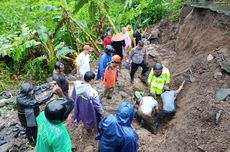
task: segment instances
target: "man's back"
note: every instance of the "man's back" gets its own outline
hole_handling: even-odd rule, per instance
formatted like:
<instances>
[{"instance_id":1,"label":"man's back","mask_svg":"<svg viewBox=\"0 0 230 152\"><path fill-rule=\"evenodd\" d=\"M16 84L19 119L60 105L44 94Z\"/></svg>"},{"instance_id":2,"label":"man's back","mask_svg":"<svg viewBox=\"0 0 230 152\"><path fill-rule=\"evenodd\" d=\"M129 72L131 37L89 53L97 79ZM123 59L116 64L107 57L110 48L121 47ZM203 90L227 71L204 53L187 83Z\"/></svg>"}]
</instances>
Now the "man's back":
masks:
<instances>
[{"instance_id":1,"label":"man's back","mask_svg":"<svg viewBox=\"0 0 230 152\"><path fill-rule=\"evenodd\" d=\"M169 112L171 112L175 111L175 99L176 91L174 90L170 91L167 91L161 94L161 96L163 103L163 109L161 109Z\"/></svg>"},{"instance_id":2,"label":"man's back","mask_svg":"<svg viewBox=\"0 0 230 152\"><path fill-rule=\"evenodd\" d=\"M119 106L117 114L113 115L111 114L109 115L101 121L99 125L101 129L101 135L96 138L100 140L100 152L109 152L107 151L114 152L136 152L137 150L137 146L138 136L135 132L131 125L134 114L134 106L127 102L124 102Z\"/></svg>"},{"instance_id":3,"label":"man's back","mask_svg":"<svg viewBox=\"0 0 230 152\"><path fill-rule=\"evenodd\" d=\"M76 62L77 60L77 63L78 67L79 65L79 70L81 75L84 76L84 74L88 71L90 71L90 67L89 62L90 61L89 58L89 54L85 55L84 52L81 52L77 58Z\"/></svg>"},{"instance_id":4,"label":"man's back","mask_svg":"<svg viewBox=\"0 0 230 152\"><path fill-rule=\"evenodd\" d=\"M142 98L140 104L140 108L141 112L142 112L147 115L151 116L151 115L153 108L158 107L158 103L157 102L153 97L150 96L146 96Z\"/></svg>"},{"instance_id":5,"label":"man's back","mask_svg":"<svg viewBox=\"0 0 230 152\"><path fill-rule=\"evenodd\" d=\"M78 80L75 84L75 86L72 95L73 98L75 103L74 114L74 120L75 124L77 124L82 120L86 129L88 129L92 128L97 129L96 112L102 110L102 108L99 97L98 92L94 89L89 84L79 81Z\"/></svg>"},{"instance_id":6,"label":"man's back","mask_svg":"<svg viewBox=\"0 0 230 152\"><path fill-rule=\"evenodd\" d=\"M118 123L117 116L115 115L108 115L106 119L102 120L101 124L103 132L103 134L100 141L100 152L109 152L107 151L115 152L119 151L120 152L135 152L137 149L137 143L138 137L134 130L129 126L122 125Z\"/></svg>"}]
</instances>

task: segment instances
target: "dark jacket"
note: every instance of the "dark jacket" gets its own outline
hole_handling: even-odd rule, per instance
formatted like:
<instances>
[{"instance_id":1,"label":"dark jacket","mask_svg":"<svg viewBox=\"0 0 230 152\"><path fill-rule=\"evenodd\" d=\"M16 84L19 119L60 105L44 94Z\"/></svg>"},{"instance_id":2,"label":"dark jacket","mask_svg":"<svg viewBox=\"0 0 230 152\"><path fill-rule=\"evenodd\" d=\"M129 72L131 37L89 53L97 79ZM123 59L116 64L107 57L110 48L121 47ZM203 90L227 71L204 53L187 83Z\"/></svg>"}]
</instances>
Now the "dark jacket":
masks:
<instances>
[{"instance_id":1,"label":"dark jacket","mask_svg":"<svg viewBox=\"0 0 230 152\"><path fill-rule=\"evenodd\" d=\"M66 78L64 73L62 72L58 72L54 71L53 74L53 80L56 81L56 82L58 85L62 90L65 96L68 97L69 84Z\"/></svg>"},{"instance_id":2,"label":"dark jacket","mask_svg":"<svg viewBox=\"0 0 230 152\"><path fill-rule=\"evenodd\" d=\"M45 84L38 86L34 87L30 84L27 83L26 85L23 84L19 93L16 98L17 107L18 111L18 116L20 121L24 127L32 127L37 126L35 118L38 116L39 112L39 107L42 103L43 104L49 100L54 94L54 92L52 92L46 96L42 99L38 100L35 98L35 94L38 94L43 92L49 89L50 87L50 85L49 84ZM33 93L32 94L28 93L30 92L33 91Z\"/></svg>"}]
</instances>

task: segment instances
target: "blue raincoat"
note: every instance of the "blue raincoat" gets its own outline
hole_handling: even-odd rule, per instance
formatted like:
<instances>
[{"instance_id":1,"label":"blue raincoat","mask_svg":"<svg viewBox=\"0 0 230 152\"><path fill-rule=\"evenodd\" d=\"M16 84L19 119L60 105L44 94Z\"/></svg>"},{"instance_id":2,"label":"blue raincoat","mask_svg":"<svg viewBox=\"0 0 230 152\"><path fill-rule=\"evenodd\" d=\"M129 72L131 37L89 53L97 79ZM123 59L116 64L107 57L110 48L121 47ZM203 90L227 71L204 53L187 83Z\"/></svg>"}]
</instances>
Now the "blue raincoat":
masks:
<instances>
[{"instance_id":1,"label":"blue raincoat","mask_svg":"<svg viewBox=\"0 0 230 152\"><path fill-rule=\"evenodd\" d=\"M117 114L113 115L109 115L100 122L99 127L101 130L101 134L99 134L95 139L100 140L99 145L99 151L102 152L136 152L138 147L137 140L138 142L138 136L134 130L131 126L131 124L134 114L134 109L133 105L127 102L124 102L119 106Z\"/></svg>"},{"instance_id":2,"label":"blue raincoat","mask_svg":"<svg viewBox=\"0 0 230 152\"><path fill-rule=\"evenodd\" d=\"M100 78L104 76L104 74L105 70L108 65L111 61L112 59L111 55L106 54L108 53L103 53L103 54L100 59L98 64L98 68L97 79L96 77L97 80L102 79Z\"/></svg>"}]
</instances>

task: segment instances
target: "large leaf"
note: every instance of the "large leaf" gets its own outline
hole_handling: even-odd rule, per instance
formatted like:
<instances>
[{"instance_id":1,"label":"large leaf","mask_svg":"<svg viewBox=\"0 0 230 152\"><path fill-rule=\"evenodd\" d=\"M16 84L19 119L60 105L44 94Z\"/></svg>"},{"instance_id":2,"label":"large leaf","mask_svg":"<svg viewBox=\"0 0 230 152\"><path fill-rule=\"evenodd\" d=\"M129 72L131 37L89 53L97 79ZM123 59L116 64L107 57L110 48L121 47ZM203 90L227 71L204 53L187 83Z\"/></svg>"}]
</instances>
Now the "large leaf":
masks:
<instances>
[{"instance_id":1,"label":"large leaf","mask_svg":"<svg viewBox=\"0 0 230 152\"><path fill-rule=\"evenodd\" d=\"M126 0L125 2L124 11L125 11L131 8L132 4L132 0Z\"/></svg>"},{"instance_id":2,"label":"large leaf","mask_svg":"<svg viewBox=\"0 0 230 152\"><path fill-rule=\"evenodd\" d=\"M59 43L59 44L55 46L55 51L60 50L64 47L65 43L63 42Z\"/></svg>"},{"instance_id":3,"label":"large leaf","mask_svg":"<svg viewBox=\"0 0 230 152\"><path fill-rule=\"evenodd\" d=\"M47 31L45 26L41 26L37 31L38 34L41 41L45 43L48 41L48 36Z\"/></svg>"},{"instance_id":4,"label":"large leaf","mask_svg":"<svg viewBox=\"0 0 230 152\"><path fill-rule=\"evenodd\" d=\"M72 13L77 13L85 4L89 2L89 0L76 0L76 2L74 8L74 12Z\"/></svg>"},{"instance_id":5,"label":"large leaf","mask_svg":"<svg viewBox=\"0 0 230 152\"><path fill-rule=\"evenodd\" d=\"M40 11L53 11L58 10L58 8L54 6L48 5L44 5L40 6Z\"/></svg>"},{"instance_id":6,"label":"large leaf","mask_svg":"<svg viewBox=\"0 0 230 152\"><path fill-rule=\"evenodd\" d=\"M97 6L94 1L91 1L90 4L88 12L89 12L89 16L91 20L95 20L95 16L97 8Z\"/></svg>"},{"instance_id":7,"label":"large leaf","mask_svg":"<svg viewBox=\"0 0 230 152\"><path fill-rule=\"evenodd\" d=\"M34 46L36 46L42 43L36 41L33 39L29 41L27 41L23 44L24 48L30 48Z\"/></svg>"},{"instance_id":8,"label":"large leaf","mask_svg":"<svg viewBox=\"0 0 230 152\"><path fill-rule=\"evenodd\" d=\"M70 49L67 47L63 47L62 49L57 51L56 56L58 58L60 58L70 53L73 53L75 51L71 49Z\"/></svg>"},{"instance_id":9,"label":"large leaf","mask_svg":"<svg viewBox=\"0 0 230 152\"><path fill-rule=\"evenodd\" d=\"M11 57L11 53L13 46L14 45L5 45L5 46L0 48L0 57L4 57L7 56Z\"/></svg>"}]
</instances>

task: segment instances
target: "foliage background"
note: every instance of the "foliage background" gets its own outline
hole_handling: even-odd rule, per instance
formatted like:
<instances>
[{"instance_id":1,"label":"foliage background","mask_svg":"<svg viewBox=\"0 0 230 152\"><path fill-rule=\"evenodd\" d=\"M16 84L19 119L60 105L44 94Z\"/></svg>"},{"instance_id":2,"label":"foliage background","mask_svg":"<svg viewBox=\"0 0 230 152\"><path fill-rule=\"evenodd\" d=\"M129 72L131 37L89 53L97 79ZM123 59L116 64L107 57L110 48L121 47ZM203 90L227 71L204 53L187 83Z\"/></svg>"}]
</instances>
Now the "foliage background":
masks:
<instances>
[{"instance_id":1,"label":"foliage background","mask_svg":"<svg viewBox=\"0 0 230 152\"><path fill-rule=\"evenodd\" d=\"M179 13L184 1L182 0L99 0L59 0L0 0L0 57L1 61L0 66L0 92L7 88L15 87L15 84L19 84L24 81L35 81L39 83L43 82L52 72L54 63L58 60L66 60L73 69L72 63L65 59L71 58L74 59L73 51L80 51L82 44L90 41L89 35L93 39L98 46L102 51L100 35L104 33L107 26L113 25L119 32L122 26L129 24L133 25L134 30L136 25L141 23L145 26L159 22L162 18L177 20ZM67 20L57 33L55 33L56 30L63 18L63 10L64 8L69 11L72 18L81 26L83 30L76 26L72 20ZM96 55L90 55L95 59ZM77 6L78 2L81 4ZM87 32L89 36L86 35Z\"/></svg>"}]
</instances>

